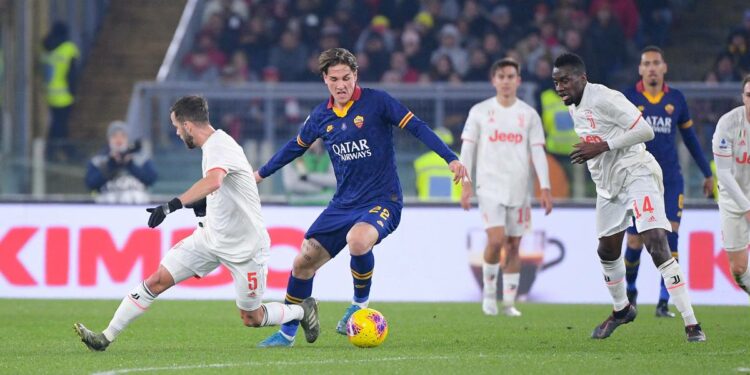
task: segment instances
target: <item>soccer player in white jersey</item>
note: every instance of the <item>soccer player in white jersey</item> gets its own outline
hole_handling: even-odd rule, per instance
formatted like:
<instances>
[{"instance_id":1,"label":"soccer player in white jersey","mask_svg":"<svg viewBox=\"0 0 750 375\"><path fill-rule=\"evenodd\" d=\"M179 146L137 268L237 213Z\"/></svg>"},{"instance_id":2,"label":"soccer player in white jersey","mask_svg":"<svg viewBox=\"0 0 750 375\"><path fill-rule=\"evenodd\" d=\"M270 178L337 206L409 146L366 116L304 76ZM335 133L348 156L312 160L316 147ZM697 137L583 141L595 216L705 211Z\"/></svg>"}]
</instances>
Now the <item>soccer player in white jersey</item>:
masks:
<instances>
[{"instance_id":1,"label":"soccer player in white jersey","mask_svg":"<svg viewBox=\"0 0 750 375\"><path fill-rule=\"evenodd\" d=\"M688 294L686 278L679 265L670 253L666 234L671 228L665 212L661 169L653 156L645 150L644 142L654 138L654 131L642 117L640 111L619 92L602 85L587 82L585 64L579 56L566 52L555 60L552 76L557 93L569 108L576 132L582 142L575 145L570 157L573 163L586 163L596 186L597 195L596 210L597 228L599 243L597 252L603 269L604 280L612 297L614 307L611 315L593 331L592 337L596 339L608 338L618 326L633 321L637 313L636 308L630 304L626 296L625 269L622 251L624 232L631 224L632 217L645 245L664 280L671 297L684 321L687 340L691 342L706 341L705 336L695 316Z\"/></svg>"},{"instance_id":2,"label":"soccer player in white jersey","mask_svg":"<svg viewBox=\"0 0 750 375\"><path fill-rule=\"evenodd\" d=\"M750 294L750 270L748 270L748 246L750 239L750 141L748 134L750 130L750 76L745 76L742 86L743 90L742 95L743 106L735 108L722 116L719 120L713 136L712 144L719 185L719 206L723 244L728 255L731 271L737 283L746 293Z\"/></svg>"},{"instance_id":3,"label":"soccer player in white jersey","mask_svg":"<svg viewBox=\"0 0 750 375\"><path fill-rule=\"evenodd\" d=\"M299 305L286 305L279 302L260 304L266 285L270 240L260 210L260 201L253 171L240 146L225 132L213 128L209 122L208 104L204 98L197 96L187 96L179 99L171 108L170 118L177 134L190 149L200 147L203 153L202 164L203 177L181 195L162 205L147 209L150 214L148 226L155 229L168 214L182 208L184 204L195 203L194 210L198 216L205 213L205 217L193 233L173 247L162 260L158 270L130 291L122 301L107 328L101 333L91 331L78 322L73 326L84 344L92 351L104 351L128 325L145 312L157 296L174 285L193 276L204 276L223 264L231 271L236 292L236 304L245 325L251 327L278 325L294 320L300 320L308 342L315 342L319 333L316 299L307 298ZM204 199L205 206L197 203Z\"/></svg>"},{"instance_id":4,"label":"soccer player in white jersey","mask_svg":"<svg viewBox=\"0 0 750 375\"><path fill-rule=\"evenodd\" d=\"M521 81L519 63L510 58L504 58L493 63L490 70L490 80L496 91L496 95L473 106L470 110L462 135L461 160L470 172L476 161L476 192L488 239L484 252L483 271L483 295L482 310L487 315L497 315L497 280L500 267L501 249L505 248L502 280L504 314L508 316L521 316L520 312L514 306L520 275L521 262L519 255L519 247L522 236L530 227L530 201L529 192L531 188L530 159L534 165L541 189L540 203L548 215L552 209L548 168L544 148L545 140L540 118L534 108L516 97L516 93ZM473 187L470 179L464 179L460 206L469 211Z\"/></svg>"}]
</instances>

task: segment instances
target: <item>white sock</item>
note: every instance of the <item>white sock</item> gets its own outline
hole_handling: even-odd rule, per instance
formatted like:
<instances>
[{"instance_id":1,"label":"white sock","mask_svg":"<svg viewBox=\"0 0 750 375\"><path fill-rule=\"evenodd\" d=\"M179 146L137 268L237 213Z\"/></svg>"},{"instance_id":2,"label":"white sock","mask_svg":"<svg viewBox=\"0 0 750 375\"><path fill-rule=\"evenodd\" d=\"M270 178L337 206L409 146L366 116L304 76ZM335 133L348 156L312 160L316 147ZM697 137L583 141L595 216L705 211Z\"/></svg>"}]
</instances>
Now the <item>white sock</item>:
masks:
<instances>
[{"instance_id":1,"label":"white sock","mask_svg":"<svg viewBox=\"0 0 750 375\"><path fill-rule=\"evenodd\" d=\"M735 279L738 285L748 294L750 294L750 267L741 275L737 276L735 276Z\"/></svg>"},{"instance_id":2,"label":"white sock","mask_svg":"<svg viewBox=\"0 0 750 375\"><path fill-rule=\"evenodd\" d=\"M520 273L503 273L503 304L505 307L514 306L518 288L520 277Z\"/></svg>"},{"instance_id":3,"label":"white sock","mask_svg":"<svg viewBox=\"0 0 750 375\"><path fill-rule=\"evenodd\" d=\"M482 271L483 269L483 297L489 299L497 299L497 279L499 271L499 263L495 264L490 264L483 261Z\"/></svg>"},{"instance_id":4,"label":"white sock","mask_svg":"<svg viewBox=\"0 0 750 375\"><path fill-rule=\"evenodd\" d=\"M264 317L261 326L274 326L283 324L293 320L301 320L303 317L303 310L301 306L294 304L285 304L277 302L271 302L261 305L261 307L264 311Z\"/></svg>"},{"instance_id":5,"label":"white sock","mask_svg":"<svg viewBox=\"0 0 750 375\"><path fill-rule=\"evenodd\" d=\"M134 288L122 301L115 313L109 325L103 332L106 338L111 342L132 322L145 312L157 296L152 293L146 286L144 281Z\"/></svg>"},{"instance_id":6,"label":"white sock","mask_svg":"<svg viewBox=\"0 0 750 375\"><path fill-rule=\"evenodd\" d=\"M687 288L686 279L679 264L674 258L671 258L658 267L658 269L662 275L667 289L674 304L683 317L685 325L693 325L698 323L693 310Z\"/></svg>"},{"instance_id":7,"label":"white sock","mask_svg":"<svg viewBox=\"0 0 750 375\"><path fill-rule=\"evenodd\" d=\"M369 304L369 299L363 302L352 301L352 304L355 305L359 306L362 309L368 308Z\"/></svg>"},{"instance_id":8,"label":"white sock","mask_svg":"<svg viewBox=\"0 0 750 375\"><path fill-rule=\"evenodd\" d=\"M614 311L619 311L625 308L629 304L626 293L625 272L626 274L624 259L621 255L618 259L611 261L600 260L602 266L605 283L612 297Z\"/></svg>"}]
</instances>

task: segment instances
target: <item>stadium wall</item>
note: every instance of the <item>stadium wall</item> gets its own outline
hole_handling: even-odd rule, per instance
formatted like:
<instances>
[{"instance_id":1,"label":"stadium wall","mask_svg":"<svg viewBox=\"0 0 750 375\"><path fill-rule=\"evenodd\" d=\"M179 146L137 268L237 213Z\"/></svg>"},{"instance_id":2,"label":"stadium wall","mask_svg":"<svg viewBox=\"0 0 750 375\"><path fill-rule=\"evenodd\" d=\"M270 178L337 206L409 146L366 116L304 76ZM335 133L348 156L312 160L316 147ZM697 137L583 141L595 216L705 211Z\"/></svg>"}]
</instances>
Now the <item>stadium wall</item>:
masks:
<instances>
[{"instance_id":1,"label":"stadium wall","mask_svg":"<svg viewBox=\"0 0 750 375\"><path fill-rule=\"evenodd\" d=\"M0 204L0 298L118 298L157 267L162 256L172 245L191 233L197 222L190 210L182 210L172 215L157 229L147 229L145 207L65 204ZM456 207L429 207L411 206L404 209L399 229L375 248L376 268L371 297L377 301L434 301L467 302L480 300L481 290L479 281L481 254L486 238L477 211L465 212ZM550 303L609 303L609 296L603 283L597 258L594 210L587 208L559 208L546 218L536 209L532 212L534 228L522 244L523 269L520 294L528 301ZM692 209L685 212L680 233L680 253L693 301L698 304L748 304L748 298L733 282L728 271L727 257L721 247L718 210L714 209ZM273 242L266 296L267 300L282 300L292 259L298 251L305 231L323 207L266 206L262 210ZM182 299L233 299L234 293L229 274L222 268L200 280L191 279L165 293L163 298ZM316 276L314 295L323 300L350 300L352 288L348 256L342 255L330 262ZM648 255L644 253L639 281L639 302L657 302L659 276Z\"/></svg>"}]
</instances>

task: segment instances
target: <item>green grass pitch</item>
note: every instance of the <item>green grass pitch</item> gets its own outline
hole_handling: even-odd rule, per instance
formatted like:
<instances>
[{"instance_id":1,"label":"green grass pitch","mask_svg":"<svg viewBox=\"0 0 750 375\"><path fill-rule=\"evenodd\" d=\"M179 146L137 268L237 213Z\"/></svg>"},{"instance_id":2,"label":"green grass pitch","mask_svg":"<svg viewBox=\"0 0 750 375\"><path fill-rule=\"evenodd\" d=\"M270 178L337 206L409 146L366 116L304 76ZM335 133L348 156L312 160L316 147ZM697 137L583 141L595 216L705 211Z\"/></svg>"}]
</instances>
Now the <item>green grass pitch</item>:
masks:
<instances>
[{"instance_id":1,"label":"green grass pitch","mask_svg":"<svg viewBox=\"0 0 750 375\"><path fill-rule=\"evenodd\" d=\"M681 321L654 318L654 305L643 305L635 322L621 327L608 339L601 341L589 339L593 327L605 318L610 308L604 305L565 305L519 304L524 316L517 318L483 316L479 303L374 303L370 306L382 312L389 322L389 336L381 347L370 349L353 348L346 338L335 333L335 325L346 307L344 303L323 302L320 307L322 334L316 343L307 345L300 331L294 348L258 349L254 346L277 328L250 329L242 325L233 301L156 301L150 311L130 326L106 352L89 352L74 333L72 323L80 321L92 329L101 330L106 326L119 301L31 300L0 299L1 338L0 343L0 374L125 374L326 373L360 374L407 373L423 374L574 373L693 374L750 372L750 309L746 306L729 307L699 306L695 309L708 337L707 343L686 343Z\"/></svg>"}]
</instances>

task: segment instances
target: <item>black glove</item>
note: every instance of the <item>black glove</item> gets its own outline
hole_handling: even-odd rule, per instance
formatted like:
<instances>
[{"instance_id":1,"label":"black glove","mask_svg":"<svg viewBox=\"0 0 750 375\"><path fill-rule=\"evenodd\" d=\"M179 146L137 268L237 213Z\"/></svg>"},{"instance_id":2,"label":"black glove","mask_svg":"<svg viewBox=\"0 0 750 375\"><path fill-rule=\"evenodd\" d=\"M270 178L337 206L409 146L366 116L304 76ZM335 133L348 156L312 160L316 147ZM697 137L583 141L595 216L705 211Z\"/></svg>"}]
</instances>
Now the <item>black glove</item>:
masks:
<instances>
[{"instance_id":1,"label":"black glove","mask_svg":"<svg viewBox=\"0 0 750 375\"><path fill-rule=\"evenodd\" d=\"M183 207L182 202L178 198L174 198L169 202L159 206L152 208L145 209L151 214L148 221L148 225L150 228L154 228L158 226L165 219L166 215L179 209Z\"/></svg>"},{"instance_id":2,"label":"black glove","mask_svg":"<svg viewBox=\"0 0 750 375\"><path fill-rule=\"evenodd\" d=\"M185 204L185 208L192 208L196 217L206 217L207 201L205 197L204 198L186 205Z\"/></svg>"}]
</instances>

